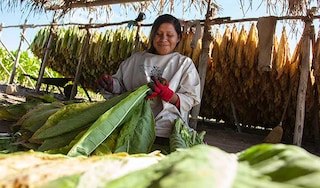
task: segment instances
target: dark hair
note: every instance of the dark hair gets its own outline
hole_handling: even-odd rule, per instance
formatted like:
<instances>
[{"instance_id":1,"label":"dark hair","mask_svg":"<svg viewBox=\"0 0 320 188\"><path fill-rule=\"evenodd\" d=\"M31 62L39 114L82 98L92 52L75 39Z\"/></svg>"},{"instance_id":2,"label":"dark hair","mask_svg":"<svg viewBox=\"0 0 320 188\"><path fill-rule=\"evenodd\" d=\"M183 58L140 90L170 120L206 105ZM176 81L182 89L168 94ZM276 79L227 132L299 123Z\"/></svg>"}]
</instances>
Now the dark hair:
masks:
<instances>
[{"instance_id":1,"label":"dark hair","mask_svg":"<svg viewBox=\"0 0 320 188\"><path fill-rule=\"evenodd\" d=\"M153 41L157 31L161 24L165 23L169 23L173 25L177 33L179 38L182 39L182 30L180 22L177 18L169 14L162 14L164 15L160 15L154 22L152 26L149 38L148 47L149 47L148 52L153 53L155 53L155 49L153 45ZM177 46L179 43L178 41Z\"/></svg>"}]
</instances>

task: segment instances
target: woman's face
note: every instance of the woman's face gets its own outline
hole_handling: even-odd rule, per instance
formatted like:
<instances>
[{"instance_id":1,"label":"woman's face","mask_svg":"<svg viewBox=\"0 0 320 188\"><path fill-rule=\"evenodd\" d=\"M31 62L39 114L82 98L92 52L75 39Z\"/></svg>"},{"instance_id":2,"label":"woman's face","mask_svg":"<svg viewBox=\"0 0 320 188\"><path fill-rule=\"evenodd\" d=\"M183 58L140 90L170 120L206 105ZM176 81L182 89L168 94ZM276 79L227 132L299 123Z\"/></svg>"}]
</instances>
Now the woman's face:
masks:
<instances>
[{"instance_id":1,"label":"woman's face","mask_svg":"<svg viewBox=\"0 0 320 188\"><path fill-rule=\"evenodd\" d=\"M165 55L173 52L177 44L180 40L176 31L173 25L169 23L164 23L160 25L157 31L153 40L153 45L158 55Z\"/></svg>"}]
</instances>

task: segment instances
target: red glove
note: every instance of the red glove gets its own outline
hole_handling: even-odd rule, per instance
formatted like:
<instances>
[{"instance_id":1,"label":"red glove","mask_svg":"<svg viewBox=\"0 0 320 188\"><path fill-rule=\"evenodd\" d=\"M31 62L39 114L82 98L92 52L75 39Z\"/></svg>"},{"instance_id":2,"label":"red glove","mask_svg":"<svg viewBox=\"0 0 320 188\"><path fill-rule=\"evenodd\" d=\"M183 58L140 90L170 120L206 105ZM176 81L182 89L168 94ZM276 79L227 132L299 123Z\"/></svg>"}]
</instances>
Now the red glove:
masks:
<instances>
[{"instance_id":1,"label":"red glove","mask_svg":"<svg viewBox=\"0 0 320 188\"><path fill-rule=\"evenodd\" d=\"M99 90L104 89L109 92L112 92L113 90L113 79L111 75L103 74L103 76L102 74L96 82L96 85Z\"/></svg>"},{"instance_id":2,"label":"red glove","mask_svg":"<svg viewBox=\"0 0 320 188\"><path fill-rule=\"evenodd\" d=\"M174 93L168 86L169 86L169 84L167 80L163 78L159 77L152 77L150 78L154 81L148 84L150 88L151 88L153 92L146 97L150 99L155 97L158 96L163 100L167 102L169 102L172 97L173 97Z\"/></svg>"}]
</instances>

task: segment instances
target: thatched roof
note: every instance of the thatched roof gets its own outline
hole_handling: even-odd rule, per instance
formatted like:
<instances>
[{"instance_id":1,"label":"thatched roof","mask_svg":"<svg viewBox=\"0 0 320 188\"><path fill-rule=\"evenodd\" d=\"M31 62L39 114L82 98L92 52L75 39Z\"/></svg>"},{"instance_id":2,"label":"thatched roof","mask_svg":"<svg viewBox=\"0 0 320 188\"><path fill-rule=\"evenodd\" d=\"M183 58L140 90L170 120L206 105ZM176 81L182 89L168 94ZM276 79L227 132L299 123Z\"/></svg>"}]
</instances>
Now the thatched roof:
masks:
<instances>
[{"instance_id":1,"label":"thatched roof","mask_svg":"<svg viewBox=\"0 0 320 188\"><path fill-rule=\"evenodd\" d=\"M132 11L140 12L146 10L160 13L164 11L164 8L169 9L170 12L173 12L177 5L174 3L180 2L178 6L183 6L184 8L195 7L197 10L202 11L206 10L207 4L207 0L183 0L179 1L169 0L161 0L157 1L153 0L17 0L8 0L4 2L1 0L0 5L1 10L8 10L17 8L21 7L22 11L26 13L34 13L32 14L42 13L50 11L54 11L59 17L68 14L66 13L71 13L75 10L79 9L83 9L92 13L96 13L98 14L104 11L109 15L113 12L112 5L118 4L121 8L126 9Z\"/></svg>"},{"instance_id":2,"label":"thatched roof","mask_svg":"<svg viewBox=\"0 0 320 188\"><path fill-rule=\"evenodd\" d=\"M136 11L147 10L156 12L161 13L164 7L169 7L172 13L177 5L176 1L177 2L181 2L177 6L182 6L187 9L191 6L197 7L195 8L200 11L206 10L207 2L210 0L182 0L178 1L170 0L157 0L159 1L151 0L8 0L0 2L0 7L2 10L6 9L21 7L23 8L23 11L27 11L31 12L35 14L50 11L54 11L60 15L64 15L67 13L79 8L86 9L92 12L99 10L104 10L107 12L112 12L112 4L120 4L125 9L129 8ZM278 0L274 1L266 0L261 0L261 4L267 4L268 11L271 13L274 11L280 12L284 15L305 15L311 4L315 4L320 5L320 0ZM254 0L235 0L240 2L241 5L246 5L246 8L250 7L253 1ZM211 3L219 5L219 0L211 0Z\"/></svg>"}]
</instances>

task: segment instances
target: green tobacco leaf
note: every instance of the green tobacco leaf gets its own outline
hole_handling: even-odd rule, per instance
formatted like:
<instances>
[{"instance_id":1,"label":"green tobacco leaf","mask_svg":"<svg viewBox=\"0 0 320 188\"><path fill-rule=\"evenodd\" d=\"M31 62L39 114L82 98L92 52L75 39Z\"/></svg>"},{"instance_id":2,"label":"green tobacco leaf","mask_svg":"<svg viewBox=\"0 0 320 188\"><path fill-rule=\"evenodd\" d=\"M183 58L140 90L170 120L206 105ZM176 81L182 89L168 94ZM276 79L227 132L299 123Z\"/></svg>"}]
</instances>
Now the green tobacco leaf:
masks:
<instances>
[{"instance_id":1,"label":"green tobacco leaf","mask_svg":"<svg viewBox=\"0 0 320 188\"><path fill-rule=\"evenodd\" d=\"M141 110L141 115L139 119L138 123L134 131L133 130L134 134L131 138L130 146L131 145L129 152L130 153L148 153L150 152L155 139L155 122L153 114L149 101L145 100L143 104L143 110Z\"/></svg>"},{"instance_id":2,"label":"green tobacco leaf","mask_svg":"<svg viewBox=\"0 0 320 188\"><path fill-rule=\"evenodd\" d=\"M37 121L32 123L33 124L29 124L31 123L30 121L28 122L28 126L27 126L23 128L32 132L34 132L38 130L38 129L44 125L48 118L59 110L58 108L56 109L52 109L44 112L39 115L39 119L37 119Z\"/></svg>"},{"instance_id":3,"label":"green tobacco leaf","mask_svg":"<svg viewBox=\"0 0 320 188\"><path fill-rule=\"evenodd\" d=\"M27 101L27 102L20 103L7 106L4 108L0 110L0 120L13 121L18 121L27 111L36 106L42 102L37 101L33 102L34 101L30 102Z\"/></svg>"},{"instance_id":4,"label":"green tobacco leaf","mask_svg":"<svg viewBox=\"0 0 320 188\"><path fill-rule=\"evenodd\" d=\"M59 187L62 188L77 187L77 185L81 176L81 173L77 174L73 174L68 176L63 176L47 183L46 184L41 186L43 188L55 188Z\"/></svg>"},{"instance_id":5,"label":"green tobacco leaf","mask_svg":"<svg viewBox=\"0 0 320 188\"><path fill-rule=\"evenodd\" d=\"M170 150L171 152L175 151L179 148L187 148L189 147L188 142L188 140L184 139L182 134L181 133L183 129L183 121L179 118L175 120L175 123L173 127L173 130L170 136Z\"/></svg>"},{"instance_id":6,"label":"green tobacco leaf","mask_svg":"<svg viewBox=\"0 0 320 188\"><path fill-rule=\"evenodd\" d=\"M84 102L82 103L75 103L63 106L62 108L51 116L49 118L42 127L41 127L32 135L32 139L34 140L43 139L59 135L68 132L63 129L57 129L56 127L59 122L63 121L72 117L79 114L82 110L86 109L91 106L93 106L96 104L93 102ZM80 127L75 127L75 125L77 125L72 123L64 127L66 129L72 130ZM83 117L79 116L78 116L79 119ZM87 125L89 123L87 123L83 125Z\"/></svg>"},{"instance_id":7,"label":"green tobacco leaf","mask_svg":"<svg viewBox=\"0 0 320 188\"><path fill-rule=\"evenodd\" d=\"M85 126L70 132L64 134L49 138L45 139L38 149L36 150L41 151L46 151L61 148L67 146L71 141L75 139L77 135L78 135L83 131L87 129L90 125L90 124L86 126Z\"/></svg>"},{"instance_id":8,"label":"green tobacco leaf","mask_svg":"<svg viewBox=\"0 0 320 188\"><path fill-rule=\"evenodd\" d=\"M142 101L145 100L146 94L150 89L147 85L144 85L129 94L129 96L122 100L116 105L99 117L88 130L81 138L71 149L68 153L68 156L77 156L81 155L84 156L88 156L108 137L116 128L124 123L127 117L132 111L133 108Z\"/></svg>"},{"instance_id":9,"label":"green tobacco leaf","mask_svg":"<svg viewBox=\"0 0 320 188\"><path fill-rule=\"evenodd\" d=\"M237 154L239 163L244 163L250 166L250 168L260 173L269 177L272 181L294 185L301 187L320 187L320 183L316 179L320 174L320 161L318 157L308 152L304 149L300 147L292 145L280 144L260 144L251 147Z\"/></svg>"},{"instance_id":10,"label":"green tobacco leaf","mask_svg":"<svg viewBox=\"0 0 320 188\"><path fill-rule=\"evenodd\" d=\"M16 125L20 126L24 129L30 126L36 122L37 122L38 116L42 116L39 114L45 113L50 110L54 109L58 109L62 107L64 104L60 102L53 102L51 103L40 103L36 105L25 113L17 122ZM47 117L46 119L48 119Z\"/></svg>"},{"instance_id":11,"label":"green tobacco leaf","mask_svg":"<svg viewBox=\"0 0 320 188\"><path fill-rule=\"evenodd\" d=\"M70 104L66 106L71 106L71 108L65 108L66 111L61 111L60 115L65 115L61 117L52 123L47 122L48 125L43 127L38 134L35 134L34 139L43 139L52 137L69 132L87 125L88 124L92 123L100 117L104 113L118 103L123 99L129 95L129 93L125 93L123 94L101 102L93 102L88 105L76 104ZM71 111L67 116L65 114ZM80 109L76 107L80 105ZM52 127L51 124L55 124Z\"/></svg>"},{"instance_id":12,"label":"green tobacco leaf","mask_svg":"<svg viewBox=\"0 0 320 188\"><path fill-rule=\"evenodd\" d=\"M70 150L81 138L86 132L88 128L86 129L85 129L76 135L74 139L71 141L70 141L68 145L54 149L53 149L46 151L46 153L53 154L60 154L67 155L67 154Z\"/></svg>"},{"instance_id":13,"label":"green tobacco leaf","mask_svg":"<svg viewBox=\"0 0 320 188\"><path fill-rule=\"evenodd\" d=\"M11 121L16 121L18 120L17 116L14 115L10 113L5 109L1 109L0 112L0 120Z\"/></svg>"},{"instance_id":14,"label":"green tobacco leaf","mask_svg":"<svg viewBox=\"0 0 320 188\"><path fill-rule=\"evenodd\" d=\"M117 140L117 144L114 153L121 152L126 152L130 154L145 153L149 153L153 144L155 137L155 123L151 107L148 101L144 100L141 104L137 105L131 114L130 118L126 121L122 128L118 139Z\"/></svg>"},{"instance_id":15,"label":"green tobacco leaf","mask_svg":"<svg viewBox=\"0 0 320 188\"><path fill-rule=\"evenodd\" d=\"M103 187L114 188L124 187L145 188L153 187L160 188L193 188L197 187L202 188L220 188L231 187L229 182L236 172L232 169L237 169L237 162L235 157L230 157L229 154L220 149L205 145L199 145L189 149L185 149L171 153L157 163L142 169L128 173L116 179L106 181Z\"/></svg>"},{"instance_id":16,"label":"green tobacco leaf","mask_svg":"<svg viewBox=\"0 0 320 188\"><path fill-rule=\"evenodd\" d=\"M114 153L118 137L119 134L122 127L121 126L117 128L98 146L92 154L93 155L101 155L110 154Z\"/></svg>"},{"instance_id":17,"label":"green tobacco leaf","mask_svg":"<svg viewBox=\"0 0 320 188\"><path fill-rule=\"evenodd\" d=\"M206 133L205 131L202 131L199 133L195 130L189 128L187 124L180 118L177 118L173 127L173 130L170 136L170 152L173 152L180 148L187 148L192 147L196 145L203 144L204 142L204 137Z\"/></svg>"}]
</instances>

